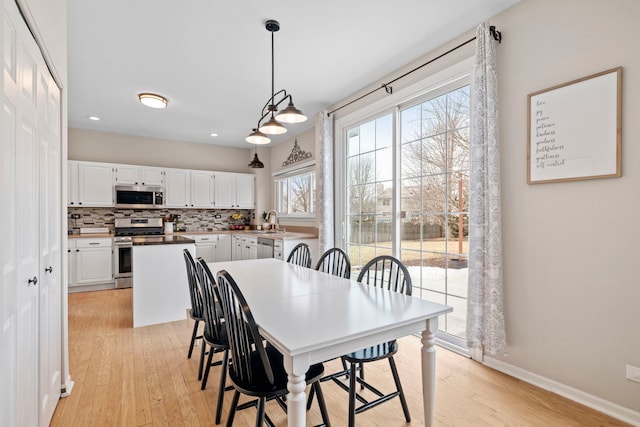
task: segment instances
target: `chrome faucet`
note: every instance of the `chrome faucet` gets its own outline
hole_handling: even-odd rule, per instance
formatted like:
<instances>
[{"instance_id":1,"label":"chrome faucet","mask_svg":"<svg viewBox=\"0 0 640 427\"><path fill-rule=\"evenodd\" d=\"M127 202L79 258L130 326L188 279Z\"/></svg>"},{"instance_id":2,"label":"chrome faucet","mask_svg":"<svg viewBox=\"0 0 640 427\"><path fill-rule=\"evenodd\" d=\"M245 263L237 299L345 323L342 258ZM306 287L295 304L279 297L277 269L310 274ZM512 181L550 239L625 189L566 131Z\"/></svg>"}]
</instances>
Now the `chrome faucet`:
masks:
<instances>
[{"instance_id":1,"label":"chrome faucet","mask_svg":"<svg viewBox=\"0 0 640 427\"><path fill-rule=\"evenodd\" d=\"M267 212L267 217L270 222L271 216L271 214L273 214L275 219L274 220L275 230L279 230L279 224L277 211L272 209Z\"/></svg>"}]
</instances>

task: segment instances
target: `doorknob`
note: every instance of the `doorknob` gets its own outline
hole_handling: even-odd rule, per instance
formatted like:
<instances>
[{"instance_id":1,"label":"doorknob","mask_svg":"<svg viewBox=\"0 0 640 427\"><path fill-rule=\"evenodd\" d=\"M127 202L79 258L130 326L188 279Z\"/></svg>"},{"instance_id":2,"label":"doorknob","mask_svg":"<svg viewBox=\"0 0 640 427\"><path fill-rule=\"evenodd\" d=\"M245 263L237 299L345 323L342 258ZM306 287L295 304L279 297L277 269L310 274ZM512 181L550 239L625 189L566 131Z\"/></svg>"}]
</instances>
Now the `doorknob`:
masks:
<instances>
[{"instance_id":1,"label":"doorknob","mask_svg":"<svg viewBox=\"0 0 640 427\"><path fill-rule=\"evenodd\" d=\"M51 266L47 267L49 268L45 268L45 272L52 273L53 271L53 267Z\"/></svg>"},{"instance_id":2,"label":"doorknob","mask_svg":"<svg viewBox=\"0 0 640 427\"><path fill-rule=\"evenodd\" d=\"M35 275L33 278L28 280L29 285L30 284L32 284L36 285L38 281L37 277Z\"/></svg>"}]
</instances>

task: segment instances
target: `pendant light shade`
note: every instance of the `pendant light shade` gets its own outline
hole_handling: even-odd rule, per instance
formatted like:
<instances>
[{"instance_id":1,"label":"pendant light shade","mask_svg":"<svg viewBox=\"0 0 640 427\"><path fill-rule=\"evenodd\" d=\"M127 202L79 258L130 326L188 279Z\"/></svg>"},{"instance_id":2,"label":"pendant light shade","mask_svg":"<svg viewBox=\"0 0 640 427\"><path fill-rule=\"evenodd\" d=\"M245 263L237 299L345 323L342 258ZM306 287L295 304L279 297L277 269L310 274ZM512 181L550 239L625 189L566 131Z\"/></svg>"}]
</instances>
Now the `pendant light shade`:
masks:
<instances>
[{"instance_id":1,"label":"pendant light shade","mask_svg":"<svg viewBox=\"0 0 640 427\"><path fill-rule=\"evenodd\" d=\"M267 135L280 135L286 133L287 129L283 126L281 122L288 123L298 123L303 122L308 119L301 111L294 106L292 97L284 88L276 92L274 82L274 33L280 30L280 25L278 21L268 19L265 23L265 29L271 33L271 85L272 87L271 96L267 101L262 110L257 126L257 132L255 129L246 139L246 141L255 144L265 144L271 142ZM288 106L283 110L278 113L278 106L288 99L289 101ZM267 121L263 123L263 121L269 117Z\"/></svg>"},{"instance_id":2,"label":"pendant light shade","mask_svg":"<svg viewBox=\"0 0 640 427\"><path fill-rule=\"evenodd\" d=\"M264 163L259 160L257 152L257 148L256 146L256 150L253 160L247 165L251 168L264 168Z\"/></svg>"},{"instance_id":3,"label":"pendant light shade","mask_svg":"<svg viewBox=\"0 0 640 427\"><path fill-rule=\"evenodd\" d=\"M287 132L287 130L280 122L276 120L274 116L273 116L258 129L264 134L271 135L276 135L283 134Z\"/></svg>"},{"instance_id":4,"label":"pendant light shade","mask_svg":"<svg viewBox=\"0 0 640 427\"><path fill-rule=\"evenodd\" d=\"M268 144L268 143L272 141L264 134L257 129L254 128L253 130L245 139L247 142L258 145Z\"/></svg>"},{"instance_id":5,"label":"pendant light shade","mask_svg":"<svg viewBox=\"0 0 640 427\"><path fill-rule=\"evenodd\" d=\"M295 107L292 101L290 101L287 107L276 115L276 119L281 122L288 123L300 123L306 121L307 117L299 110Z\"/></svg>"}]
</instances>

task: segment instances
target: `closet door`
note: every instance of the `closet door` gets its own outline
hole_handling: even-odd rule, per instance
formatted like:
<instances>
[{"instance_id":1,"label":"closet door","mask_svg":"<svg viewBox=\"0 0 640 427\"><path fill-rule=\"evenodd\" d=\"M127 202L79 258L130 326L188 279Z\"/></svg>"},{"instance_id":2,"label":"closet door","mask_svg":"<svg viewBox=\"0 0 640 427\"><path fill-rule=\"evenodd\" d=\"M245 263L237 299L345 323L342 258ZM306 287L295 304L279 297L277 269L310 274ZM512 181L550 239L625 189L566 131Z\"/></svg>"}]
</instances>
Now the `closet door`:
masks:
<instances>
[{"instance_id":1,"label":"closet door","mask_svg":"<svg viewBox=\"0 0 640 427\"><path fill-rule=\"evenodd\" d=\"M0 124L0 204L2 208L2 221L0 221L1 269L2 279L0 283L0 346L0 366L4 367L0 372L0 426L17 426L17 377L16 366L18 323L17 294L17 285L22 274L18 267L18 247L16 239L17 187L16 143L17 139L19 95L17 61L17 36L14 24L2 6L0 10L0 36L3 40L0 44L3 50L1 111Z\"/></svg>"},{"instance_id":2,"label":"closet door","mask_svg":"<svg viewBox=\"0 0 640 427\"><path fill-rule=\"evenodd\" d=\"M27 426L48 425L60 394L61 338L60 248L61 242L60 167L61 163L59 91L54 84L39 50L13 0L3 0L0 9L0 47L3 59L0 87L0 200L2 210L0 251L0 367L0 426Z\"/></svg>"},{"instance_id":3,"label":"closet door","mask_svg":"<svg viewBox=\"0 0 640 427\"><path fill-rule=\"evenodd\" d=\"M38 185L37 96L38 74L37 58L39 53L32 38L25 34L23 23L15 8L5 2L7 15L16 29L17 39L17 81L19 94L16 121L16 226L17 233L16 243L18 278L15 284L17 292L17 352L16 356L17 370L17 417L18 425L38 426L38 354L38 283L41 279L39 268Z\"/></svg>"},{"instance_id":4,"label":"closet door","mask_svg":"<svg viewBox=\"0 0 640 427\"><path fill-rule=\"evenodd\" d=\"M48 425L60 396L61 382L61 314L61 181L60 92L42 59L38 65L39 78L38 93L38 104L39 176L39 223L40 275L41 279L38 284L39 296L39 379L40 425Z\"/></svg>"}]
</instances>

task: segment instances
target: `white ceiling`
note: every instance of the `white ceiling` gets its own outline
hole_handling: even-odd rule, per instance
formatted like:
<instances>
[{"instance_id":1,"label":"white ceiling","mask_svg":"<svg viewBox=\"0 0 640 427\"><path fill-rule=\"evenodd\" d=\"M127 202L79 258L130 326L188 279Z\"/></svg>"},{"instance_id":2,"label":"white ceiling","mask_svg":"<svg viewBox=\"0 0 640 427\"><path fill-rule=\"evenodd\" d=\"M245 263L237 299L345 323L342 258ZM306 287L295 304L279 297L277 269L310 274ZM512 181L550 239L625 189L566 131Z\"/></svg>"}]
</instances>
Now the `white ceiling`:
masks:
<instances>
[{"instance_id":1,"label":"white ceiling","mask_svg":"<svg viewBox=\"0 0 640 427\"><path fill-rule=\"evenodd\" d=\"M250 148L244 138L256 124L263 106L271 95L271 35L263 26L267 19L279 20L281 28L275 35L275 90L286 89L294 98L295 104L310 118L305 123L287 126L290 132L271 141L278 143L312 127L316 113L461 34L520 0L326 0L322 1L280 0L217 1L213 0L68 0L69 127L169 139ZM154 92L169 98L169 107L163 110L150 109L137 102L137 93ZM99 116L101 121L90 121L87 116ZM214 138L208 135L213 132L220 136Z\"/></svg>"}]
</instances>

